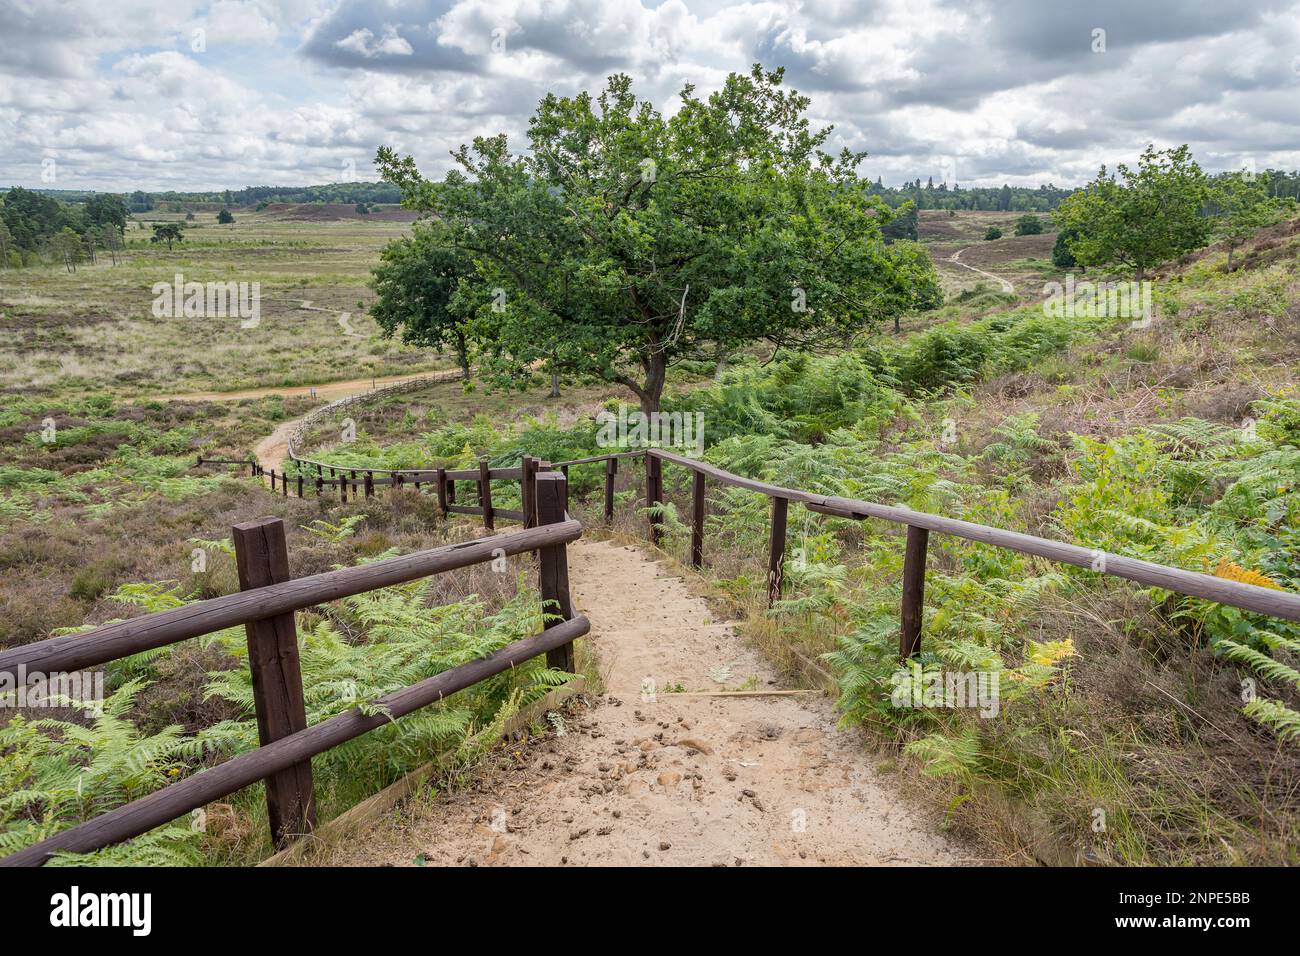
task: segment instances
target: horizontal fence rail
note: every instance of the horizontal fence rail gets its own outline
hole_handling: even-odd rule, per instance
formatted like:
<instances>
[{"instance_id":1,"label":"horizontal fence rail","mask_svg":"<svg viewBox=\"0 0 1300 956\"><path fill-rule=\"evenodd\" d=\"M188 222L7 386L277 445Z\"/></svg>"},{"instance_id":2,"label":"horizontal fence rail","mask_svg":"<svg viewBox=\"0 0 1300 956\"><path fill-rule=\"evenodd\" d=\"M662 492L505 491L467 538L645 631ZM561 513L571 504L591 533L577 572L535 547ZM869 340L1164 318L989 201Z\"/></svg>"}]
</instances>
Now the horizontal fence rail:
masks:
<instances>
[{"instance_id":1,"label":"horizontal fence rail","mask_svg":"<svg viewBox=\"0 0 1300 956\"><path fill-rule=\"evenodd\" d=\"M468 541L314 575L207 600L5 650L0 652L0 673L17 675L19 667L38 672L73 671L102 665L116 659L258 620L491 560L497 550L508 556L578 539L582 525L574 519L521 531Z\"/></svg>"},{"instance_id":2,"label":"horizontal fence rail","mask_svg":"<svg viewBox=\"0 0 1300 956\"><path fill-rule=\"evenodd\" d=\"M782 590L788 502L796 502L816 513L853 520L877 519L906 527L900 631L900 655L905 658L919 650L924 592L924 575L930 532L945 534L1094 571L1098 573L1287 620L1300 621L1300 594L1267 588L1030 535L915 510L807 492L736 475L711 464L658 448L556 463L556 467L604 462L614 466L618 457L641 456L647 459L645 499L649 510L649 538L653 544L660 541L662 521L655 508L663 502L662 462L683 467L693 472L691 519L691 563L696 568L704 566L704 526L706 514L706 480L763 494L773 500L769 525L768 604L777 601ZM607 493L606 517L612 515L612 495Z\"/></svg>"},{"instance_id":3,"label":"horizontal fence rail","mask_svg":"<svg viewBox=\"0 0 1300 956\"><path fill-rule=\"evenodd\" d=\"M137 836L189 812L390 722L588 633L589 621L580 615L530 638L514 643L486 657L451 669L374 701L376 705L386 708L389 714L364 715L356 708L222 763L3 858L0 866L27 866L44 864L55 851L86 852Z\"/></svg>"}]
</instances>

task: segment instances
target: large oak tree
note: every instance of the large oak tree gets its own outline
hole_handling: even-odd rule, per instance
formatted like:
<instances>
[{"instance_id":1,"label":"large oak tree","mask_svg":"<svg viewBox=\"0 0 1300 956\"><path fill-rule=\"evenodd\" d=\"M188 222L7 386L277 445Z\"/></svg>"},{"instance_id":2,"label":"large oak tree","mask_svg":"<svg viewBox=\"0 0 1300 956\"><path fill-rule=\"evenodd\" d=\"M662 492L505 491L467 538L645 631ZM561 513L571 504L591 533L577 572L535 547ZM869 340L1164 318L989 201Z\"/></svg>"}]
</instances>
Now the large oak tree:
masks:
<instances>
[{"instance_id":1,"label":"large oak tree","mask_svg":"<svg viewBox=\"0 0 1300 956\"><path fill-rule=\"evenodd\" d=\"M731 74L719 91L702 99L687 85L677 112L669 118L634 94L629 77L615 74L600 95L546 96L530 121L528 152L512 153L504 135L476 139L453 154L457 167L439 184L422 178L413 159L381 147L376 162L384 178L402 189L405 204L439 220L437 234L473 263L473 272L460 280L456 301L479 350L481 372L504 383L538 368L594 375L623 384L637 396L644 411L658 410L668 367L685 359L719 359L762 339L779 348L828 347L903 310L934 302L937 282L929 259L885 244L880 229L895 215L856 174L864 154L845 151L833 157L822 149L831 130L813 130L806 116L808 99L784 88L782 71L765 72L757 65L749 75Z\"/></svg>"}]
</instances>

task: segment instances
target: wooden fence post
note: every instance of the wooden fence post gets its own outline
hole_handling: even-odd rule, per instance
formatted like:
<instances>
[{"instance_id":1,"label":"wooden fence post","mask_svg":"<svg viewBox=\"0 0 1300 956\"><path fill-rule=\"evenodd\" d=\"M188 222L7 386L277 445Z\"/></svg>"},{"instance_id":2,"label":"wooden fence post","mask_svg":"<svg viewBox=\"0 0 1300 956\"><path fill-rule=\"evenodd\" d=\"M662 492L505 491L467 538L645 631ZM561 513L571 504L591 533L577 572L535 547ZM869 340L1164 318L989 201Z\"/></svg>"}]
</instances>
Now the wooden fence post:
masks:
<instances>
[{"instance_id":1,"label":"wooden fence post","mask_svg":"<svg viewBox=\"0 0 1300 956\"><path fill-rule=\"evenodd\" d=\"M606 459L605 466L604 520L608 524L612 523L614 515L614 504L615 478L618 467L618 458L611 457Z\"/></svg>"},{"instance_id":2,"label":"wooden fence post","mask_svg":"<svg viewBox=\"0 0 1300 956\"><path fill-rule=\"evenodd\" d=\"M246 629L259 739L264 746L307 727L295 622L293 611L247 624ZM283 520L266 517L233 526L232 533L241 592L291 580ZM312 831L316 820L311 764L309 758L265 779L269 824L276 847L282 847L295 837Z\"/></svg>"},{"instance_id":3,"label":"wooden fence post","mask_svg":"<svg viewBox=\"0 0 1300 956\"><path fill-rule=\"evenodd\" d=\"M288 497L289 493L289 482L287 473L281 472L281 489L283 497Z\"/></svg>"},{"instance_id":4,"label":"wooden fence post","mask_svg":"<svg viewBox=\"0 0 1300 956\"><path fill-rule=\"evenodd\" d=\"M297 476L297 495L299 498L303 498L303 475L300 471Z\"/></svg>"},{"instance_id":5,"label":"wooden fence post","mask_svg":"<svg viewBox=\"0 0 1300 956\"><path fill-rule=\"evenodd\" d=\"M647 509L653 509L662 504L663 495L662 480L662 460L648 451L645 458L646 468L646 503ZM650 542L658 547L662 538L662 528L660 519L651 511L649 515Z\"/></svg>"},{"instance_id":6,"label":"wooden fence post","mask_svg":"<svg viewBox=\"0 0 1300 956\"><path fill-rule=\"evenodd\" d=\"M701 471L693 471L691 565L697 569L703 567L703 547L705 516L705 474Z\"/></svg>"},{"instance_id":7,"label":"wooden fence post","mask_svg":"<svg viewBox=\"0 0 1300 956\"><path fill-rule=\"evenodd\" d=\"M478 481L479 503L483 513L483 520L484 528L488 530L494 530L494 521L491 497L490 474L490 467L488 459L482 458L479 462L479 472L480 476Z\"/></svg>"},{"instance_id":8,"label":"wooden fence post","mask_svg":"<svg viewBox=\"0 0 1300 956\"><path fill-rule=\"evenodd\" d=\"M273 493L276 489L276 474L273 468L270 472L270 487Z\"/></svg>"},{"instance_id":9,"label":"wooden fence post","mask_svg":"<svg viewBox=\"0 0 1300 956\"><path fill-rule=\"evenodd\" d=\"M366 498L370 498L374 495L373 472L367 471L364 478L364 495Z\"/></svg>"},{"instance_id":10,"label":"wooden fence post","mask_svg":"<svg viewBox=\"0 0 1300 956\"><path fill-rule=\"evenodd\" d=\"M526 454L521 456L520 464L521 484L521 508L524 515L523 523L524 529L535 526L534 484L530 479L530 472L532 457Z\"/></svg>"},{"instance_id":11,"label":"wooden fence post","mask_svg":"<svg viewBox=\"0 0 1300 956\"><path fill-rule=\"evenodd\" d=\"M436 470L436 483L438 506L441 514L444 518L448 515L447 506L448 502L446 472L444 468L441 467Z\"/></svg>"},{"instance_id":12,"label":"wooden fence post","mask_svg":"<svg viewBox=\"0 0 1300 956\"><path fill-rule=\"evenodd\" d=\"M347 476L341 473L338 477L339 489L340 487L341 502L346 503L348 499L347 492Z\"/></svg>"},{"instance_id":13,"label":"wooden fence post","mask_svg":"<svg viewBox=\"0 0 1300 956\"><path fill-rule=\"evenodd\" d=\"M908 525L903 572L903 587L901 611L900 658L906 660L919 650L923 618L924 582L929 530L924 528Z\"/></svg>"},{"instance_id":14,"label":"wooden fence post","mask_svg":"<svg viewBox=\"0 0 1300 956\"><path fill-rule=\"evenodd\" d=\"M446 482L446 488L447 502L450 504L456 504L456 494L455 481L447 477Z\"/></svg>"},{"instance_id":15,"label":"wooden fence post","mask_svg":"<svg viewBox=\"0 0 1300 956\"><path fill-rule=\"evenodd\" d=\"M569 587L566 545L560 544L539 549L539 588L545 613L559 616L564 620L571 618L573 613ZM565 502L567 495L567 480L559 473L537 474L536 495L538 526L565 521ZM574 648L571 642L547 652L547 666L571 673L575 671ZM545 621L544 628L553 627L563 622L559 619Z\"/></svg>"},{"instance_id":16,"label":"wooden fence post","mask_svg":"<svg viewBox=\"0 0 1300 956\"><path fill-rule=\"evenodd\" d=\"M768 603L771 607L780 596L782 588L788 505L788 498L773 497L769 549L768 594Z\"/></svg>"},{"instance_id":17,"label":"wooden fence post","mask_svg":"<svg viewBox=\"0 0 1300 956\"><path fill-rule=\"evenodd\" d=\"M315 479L315 484L316 498L321 498L323 491L323 478L319 473Z\"/></svg>"}]
</instances>

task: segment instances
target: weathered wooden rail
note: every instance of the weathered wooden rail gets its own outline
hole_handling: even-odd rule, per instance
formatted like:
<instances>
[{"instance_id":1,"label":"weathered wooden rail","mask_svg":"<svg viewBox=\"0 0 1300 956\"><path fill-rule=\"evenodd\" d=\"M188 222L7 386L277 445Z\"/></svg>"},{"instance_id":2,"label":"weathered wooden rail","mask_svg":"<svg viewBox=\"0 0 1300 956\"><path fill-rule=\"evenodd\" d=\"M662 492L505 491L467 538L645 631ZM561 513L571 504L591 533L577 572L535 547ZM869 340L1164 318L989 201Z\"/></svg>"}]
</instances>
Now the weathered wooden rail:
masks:
<instances>
[{"instance_id":1,"label":"weathered wooden rail","mask_svg":"<svg viewBox=\"0 0 1300 956\"><path fill-rule=\"evenodd\" d=\"M291 578L283 521L267 517L233 527L240 592L0 652L0 671L17 683L20 674L47 674L95 667L123 657L242 624L246 627L260 746L1 859L4 866L41 865L58 851L87 852L132 838L260 780L265 781L269 822L277 847L315 828L316 817L310 758L545 652L549 665L573 672L573 641L590 630L586 618L574 614L569 594L566 545L581 535L581 524L567 516L567 481L560 473L542 472L530 483L528 527L515 533L492 536L302 578ZM337 599L524 552L537 552L542 604L556 613L540 633L373 701L386 712L367 715L358 708L307 727L294 612Z\"/></svg>"},{"instance_id":2,"label":"weathered wooden rail","mask_svg":"<svg viewBox=\"0 0 1300 956\"><path fill-rule=\"evenodd\" d=\"M907 659L919 649L922 629L925 573L930 532L945 534L1094 571L1098 573L1287 620L1300 621L1300 594L1257 586L1035 536L899 507L824 495L779 486L736 475L702 461L654 448L631 453L646 458L645 498L649 514L648 538L658 544L663 529L655 508L664 501L663 466L665 462L692 471L690 563L697 568L705 564L706 481L711 481L768 496L771 500L767 581L768 603L774 603L782 591L789 502L796 502L816 513L853 520L877 519L906 527L900 619L900 656ZM579 461L558 463L559 467L608 461L615 456L599 456Z\"/></svg>"}]
</instances>

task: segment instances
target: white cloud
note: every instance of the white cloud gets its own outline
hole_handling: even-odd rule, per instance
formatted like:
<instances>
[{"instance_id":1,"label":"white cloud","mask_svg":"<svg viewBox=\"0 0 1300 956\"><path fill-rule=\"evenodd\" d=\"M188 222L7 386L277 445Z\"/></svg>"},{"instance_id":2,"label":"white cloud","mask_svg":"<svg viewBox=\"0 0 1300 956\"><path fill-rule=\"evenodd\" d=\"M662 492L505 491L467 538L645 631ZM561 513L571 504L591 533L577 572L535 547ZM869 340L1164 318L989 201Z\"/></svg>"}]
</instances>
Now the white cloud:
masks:
<instances>
[{"instance_id":1,"label":"white cloud","mask_svg":"<svg viewBox=\"0 0 1300 956\"><path fill-rule=\"evenodd\" d=\"M368 59L380 56L412 56L414 51L410 43L399 35L393 26L388 25L383 28L383 34L377 41L372 30L364 28L356 30L343 39L336 42L335 46L343 50L358 54Z\"/></svg>"},{"instance_id":2,"label":"white cloud","mask_svg":"<svg viewBox=\"0 0 1300 956\"><path fill-rule=\"evenodd\" d=\"M368 179L374 149L383 142L412 153L430 173L447 169L449 151L477 135L504 131L521 146L529 114L543 94L598 90L612 71L630 72L640 93L670 112L684 83L705 94L756 61L786 68L788 82L811 97L813 120L837 126L831 143L869 151L865 172L892 182L954 171L961 184L1082 182L1101 164L1133 159L1148 140L1163 145L1187 141L1208 166L1300 165L1294 106L1300 87L1300 4L1295 0L1252 0L1227 10L1218 0L1096 0L1085 9L1064 0L767 0L729 4L721 0L202 0L0 0L0 168L10 182L38 186L41 156L58 150L62 186L99 188L210 187L331 180L349 163ZM1091 53L1091 29L1107 29L1108 52ZM194 28L207 31L203 53L190 45Z\"/></svg>"}]
</instances>

